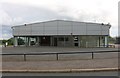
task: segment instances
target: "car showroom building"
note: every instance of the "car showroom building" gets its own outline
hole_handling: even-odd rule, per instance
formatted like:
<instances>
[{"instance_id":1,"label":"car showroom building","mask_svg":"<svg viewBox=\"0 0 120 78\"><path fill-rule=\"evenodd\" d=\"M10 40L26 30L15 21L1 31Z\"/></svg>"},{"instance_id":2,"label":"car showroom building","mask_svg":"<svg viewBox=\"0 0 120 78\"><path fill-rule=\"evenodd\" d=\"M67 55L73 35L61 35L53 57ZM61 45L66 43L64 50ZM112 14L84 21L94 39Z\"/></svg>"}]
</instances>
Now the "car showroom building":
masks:
<instances>
[{"instance_id":1,"label":"car showroom building","mask_svg":"<svg viewBox=\"0 0 120 78\"><path fill-rule=\"evenodd\" d=\"M108 46L109 38L108 40L109 34L109 30L111 26L110 24L97 23L81 22L76 21L58 20L51 20L53 21L48 21L36 23L20 25L18 26L14 26L12 27L14 39L14 46L51 46L72 47L76 46L74 47L106 47Z\"/></svg>"}]
</instances>

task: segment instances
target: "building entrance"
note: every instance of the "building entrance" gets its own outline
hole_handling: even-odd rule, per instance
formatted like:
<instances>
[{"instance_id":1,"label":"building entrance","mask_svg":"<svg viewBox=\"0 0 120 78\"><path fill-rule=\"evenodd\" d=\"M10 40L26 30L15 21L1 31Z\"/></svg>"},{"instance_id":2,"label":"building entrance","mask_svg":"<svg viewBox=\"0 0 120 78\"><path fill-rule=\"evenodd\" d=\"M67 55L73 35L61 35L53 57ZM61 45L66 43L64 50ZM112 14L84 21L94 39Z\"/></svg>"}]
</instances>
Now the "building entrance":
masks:
<instances>
[{"instance_id":1,"label":"building entrance","mask_svg":"<svg viewBox=\"0 0 120 78\"><path fill-rule=\"evenodd\" d=\"M54 38L54 46L57 46L57 38Z\"/></svg>"}]
</instances>

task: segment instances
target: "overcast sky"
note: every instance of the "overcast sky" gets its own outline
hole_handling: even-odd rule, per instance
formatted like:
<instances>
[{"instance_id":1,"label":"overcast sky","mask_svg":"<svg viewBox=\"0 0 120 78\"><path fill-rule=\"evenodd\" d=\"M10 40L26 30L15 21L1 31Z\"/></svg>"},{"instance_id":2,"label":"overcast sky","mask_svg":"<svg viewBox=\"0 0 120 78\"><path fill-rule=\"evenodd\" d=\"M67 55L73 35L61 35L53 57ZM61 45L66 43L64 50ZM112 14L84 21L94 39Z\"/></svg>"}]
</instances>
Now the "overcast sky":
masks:
<instances>
[{"instance_id":1,"label":"overcast sky","mask_svg":"<svg viewBox=\"0 0 120 78\"><path fill-rule=\"evenodd\" d=\"M3 26L3 28L0 27L0 28L3 32L0 31L2 33L0 37L8 38L12 36L12 32L10 29L10 27L16 25L20 25L30 23L45 21L57 19L71 20L85 22L107 23L110 23L112 26L110 30L110 35L113 36L117 36L118 34L118 1L120 0L0 0L0 18L2 17L2 19L0 19L0 22L1 26Z\"/></svg>"}]
</instances>

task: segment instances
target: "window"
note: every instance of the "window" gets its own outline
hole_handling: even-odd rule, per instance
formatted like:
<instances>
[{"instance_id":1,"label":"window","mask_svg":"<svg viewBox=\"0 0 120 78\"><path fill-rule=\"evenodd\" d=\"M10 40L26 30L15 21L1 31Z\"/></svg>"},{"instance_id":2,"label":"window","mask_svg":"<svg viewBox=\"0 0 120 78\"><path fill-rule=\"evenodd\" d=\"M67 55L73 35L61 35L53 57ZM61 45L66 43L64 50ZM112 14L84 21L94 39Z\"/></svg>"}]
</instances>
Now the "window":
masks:
<instances>
[{"instance_id":1,"label":"window","mask_svg":"<svg viewBox=\"0 0 120 78\"><path fill-rule=\"evenodd\" d=\"M65 38L65 41L69 41L69 38Z\"/></svg>"},{"instance_id":2,"label":"window","mask_svg":"<svg viewBox=\"0 0 120 78\"><path fill-rule=\"evenodd\" d=\"M60 39L59 37L59 41L65 41L63 40L68 41L70 40L67 38L64 39L62 36Z\"/></svg>"},{"instance_id":3,"label":"window","mask_svg":"<svg viewBox=\"0 0 120 78\"><path fill-rule=\"evenodd\" d=\"M76 35L74 38L74 41L78 41L78 37Z\"/></svg>"},{"instance_id":4,"label":"window","mask_svg":"<svg viewBox=\"0 0 120 78\"><path fill-rule=\"evenodd\" d=\"M59 41L64 41L64 38L60 37L62 38L59 38Z\"/></svg>"}]
</instances>

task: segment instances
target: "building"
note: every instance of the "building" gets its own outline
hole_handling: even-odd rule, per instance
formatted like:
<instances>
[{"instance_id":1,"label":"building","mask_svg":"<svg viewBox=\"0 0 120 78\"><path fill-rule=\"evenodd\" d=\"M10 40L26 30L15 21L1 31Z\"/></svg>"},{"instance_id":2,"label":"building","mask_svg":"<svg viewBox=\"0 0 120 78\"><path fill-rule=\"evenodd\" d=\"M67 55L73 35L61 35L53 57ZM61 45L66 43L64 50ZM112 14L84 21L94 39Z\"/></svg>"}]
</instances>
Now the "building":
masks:
<instances>
[{"instance_id":1,"label":"building","mask_svg":"<svg viewBox=\"0 0 120 78\"><path fill-rule=\"evenodd\" d=\"M54 46L75 47L73 46L78 47L107 47L109 39L108 38L109 34L109 30L111 26L110 24L97 23L79 22L75 21L59 20L53 20L51 21L41 22L37 23L27 24L18 26L14 26L12 27L14 39L14 46L19 46L17 45L23 46L21 45L30 46Z\"/></svg>"}]
</instances>

